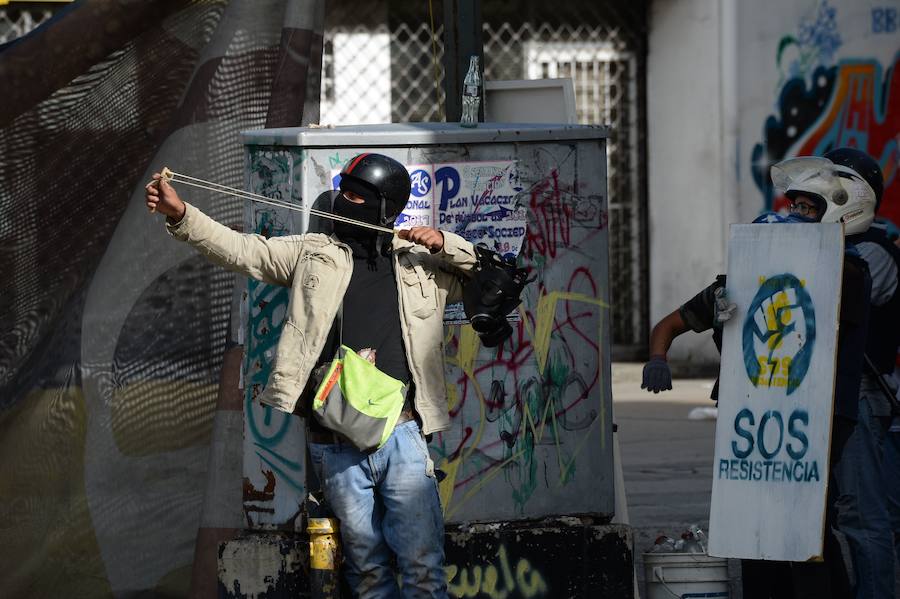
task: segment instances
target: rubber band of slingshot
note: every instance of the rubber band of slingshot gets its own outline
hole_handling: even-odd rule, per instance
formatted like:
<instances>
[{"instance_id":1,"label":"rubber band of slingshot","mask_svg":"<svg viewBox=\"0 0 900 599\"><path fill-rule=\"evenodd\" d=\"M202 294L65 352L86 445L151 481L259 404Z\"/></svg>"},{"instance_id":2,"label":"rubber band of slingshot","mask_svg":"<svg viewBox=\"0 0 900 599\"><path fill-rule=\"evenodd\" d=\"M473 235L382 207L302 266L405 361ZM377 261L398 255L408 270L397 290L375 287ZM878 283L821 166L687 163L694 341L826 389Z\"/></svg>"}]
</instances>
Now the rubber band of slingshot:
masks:
<instances>
[{"instance_id":1,"label":"rubber band of slingshot","mask_svg":"<svg viewBox=\"0 0 900 599\"><path fill-rule=\"evenodd\" d=\"M174 172L165 166L161 172L161 177L168 182L182 184L214 192L232 196L256 202L299 212L307 212L325 218L386 233L394 234L398 230L380 226L309 207L305 208L261 195L183 174Z\"/></svg>"}]
</instances>

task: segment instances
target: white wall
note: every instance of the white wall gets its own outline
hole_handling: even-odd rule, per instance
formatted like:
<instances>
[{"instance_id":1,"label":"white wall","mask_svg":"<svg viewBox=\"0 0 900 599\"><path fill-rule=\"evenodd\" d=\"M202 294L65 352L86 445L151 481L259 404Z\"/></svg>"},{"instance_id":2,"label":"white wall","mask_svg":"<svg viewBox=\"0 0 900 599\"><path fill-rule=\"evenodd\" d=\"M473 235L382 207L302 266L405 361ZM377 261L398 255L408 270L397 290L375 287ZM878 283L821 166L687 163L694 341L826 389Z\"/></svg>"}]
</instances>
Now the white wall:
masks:
<instances>
[{"instance_id":1,"label":"white wall","mask_svg":"<svg viewBox=\"0 0 900 599\"><path fill-rule=\"evenodd\" d=\"M390 36L384 26L373 32L342 32L333 34L333 72L334 100L329 99L323 89L320 100L321 112L321 124L348 125L391 122ZM360 102L361 97L365 98L365 102Z\"/></svg>"},{"instance_id":2,"label":"white wall","mask_svg":"<svg viewBox=\"0 0 900 599\"><path fill-rule=\"evenodd\" d=\"M728 223L747 222L764 210L784 205L765 185L770 164L791 156L820 153L841 145L857 145L879 159L888 178L881 214L900 224L900 185L897 181L900 131L900 76L894 67L900 52L900 0L654 0L651 5L648 68L648 123L651 325L696 293L725 268ZM708 335L685 334L676 341L668 357L676 365L716 364L719 359ZM785 89L800 89L813 99L808 102L786 102Z\"/></svg>"},{"instance_id":3,"label":"white wall","mask_svg":"<svg viewBox=\"0 0 900 599\"><path fill-rule=\"evenodd\" d=\"M650 277L651 326L711 282L724 268L724 238L722 190L723 151L721 90L723 83L719 65L721 8L719 0L658 0L651 4L648 67L648 141ZM686 334L676 341L669 356L672 361L689 364L714 363L719 357L708 335Z\"/></svg>"}]
</instances>

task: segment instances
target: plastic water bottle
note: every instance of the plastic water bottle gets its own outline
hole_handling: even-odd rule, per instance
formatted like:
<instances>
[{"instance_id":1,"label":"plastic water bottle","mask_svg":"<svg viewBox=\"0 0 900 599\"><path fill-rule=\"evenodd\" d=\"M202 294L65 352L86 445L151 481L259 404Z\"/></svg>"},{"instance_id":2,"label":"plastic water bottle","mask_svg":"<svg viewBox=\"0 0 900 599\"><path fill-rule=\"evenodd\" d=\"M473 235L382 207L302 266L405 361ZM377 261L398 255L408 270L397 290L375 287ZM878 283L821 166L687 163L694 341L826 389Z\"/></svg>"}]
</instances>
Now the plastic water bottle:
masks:
<instances>
[{"instance_id":1,"label":"plastic water bottle","mask_svg":"<svg viewBox=\"0 0 900 599\"><path fill-rule=\"evenodd\" d=\"M478 115L480 99L481 79L479 68L479 59L477 55L471 55L468 71L464 79L462 98L462 112L460 125L464 127L476 127L478 123Z\"/></svg>"}]
</instances>

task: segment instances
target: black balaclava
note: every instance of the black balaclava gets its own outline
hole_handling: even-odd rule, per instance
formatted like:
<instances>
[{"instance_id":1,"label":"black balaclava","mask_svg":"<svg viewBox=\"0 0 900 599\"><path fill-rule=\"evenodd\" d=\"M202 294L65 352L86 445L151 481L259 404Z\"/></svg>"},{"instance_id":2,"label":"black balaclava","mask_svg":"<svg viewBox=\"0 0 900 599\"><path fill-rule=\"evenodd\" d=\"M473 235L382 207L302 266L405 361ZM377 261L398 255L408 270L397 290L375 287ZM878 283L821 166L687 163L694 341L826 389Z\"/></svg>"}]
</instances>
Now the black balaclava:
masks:
<instances>
[{"instance_id":1,"label":"black balaclava","mask_svg":"<svg viewBox=\"0 0 900 599\"><path fill-rule=\"evenodd\" d=\"M361 205L350 201L340 194L335 198L332 210L334 214L374 225L385 226L380 222L381 212L381 201L376 190L366 183L349 177L343 177L340 186L342 192L350 191L360 196L365 200ZM334 221L334 232L341 240L350 246L356 258L365 258L370 269L374 269L377 252L378 231L364 227L339 221Z\"/></svg>"}]
</instances>

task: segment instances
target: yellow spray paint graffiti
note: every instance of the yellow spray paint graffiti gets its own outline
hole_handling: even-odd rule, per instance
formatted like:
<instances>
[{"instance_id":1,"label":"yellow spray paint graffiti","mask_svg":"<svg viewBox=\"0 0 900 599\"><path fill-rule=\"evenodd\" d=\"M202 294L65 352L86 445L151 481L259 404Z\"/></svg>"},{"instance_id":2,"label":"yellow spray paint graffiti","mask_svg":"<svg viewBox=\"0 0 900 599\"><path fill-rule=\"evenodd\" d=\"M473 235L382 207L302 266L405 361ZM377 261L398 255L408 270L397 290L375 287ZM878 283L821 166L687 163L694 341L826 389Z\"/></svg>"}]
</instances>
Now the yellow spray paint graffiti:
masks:
<instances>
[{"instance_id":1,"label":"yellow spray paint graffiti","mask_svg":"<svg viewBox=\"0 0 900 599\"><path fill-rule=\"evenodd\" d=\"M461 569L455 565L448 565L445 570L448 584L448 591L450 595L462 598L484 595L493 599L503 599L518 597L529 599L547 596L548 586L542 574L533 568L527 559L521 558L516 562L515 567L511 566L505 546L500 546L496 564L477 565Z\"/></svg>"},{"instance_id":2,"label":"yellow spray paint graffiti","mask_svg":"<svg viewBox=\"0 0 900 599\"><path fill-rule=\"evenodd\" d=\"M768 331L773 334L767 341L766 346L771 354L782 347L784 340L783 336L774 334L789 325L792 321L792 314L791 307L795 302L789 298L784 290L775 295L766 307L764 320ZM760 375L757 382L758 385L777 387L786 387L790 370L791 356L778 357L758 356L757 358L760 365Z\"/></svg>"},{"instance_id":3,"label":"yellow spray paint graffiti","mask_svg":"<svg viewBox=\"0 0 900 599\"><path fill-rule=\"evenodd\" d=\"M464 450L455 455L450 455L439 462L438 467L447 475L439 485L439 491L446 518L451 519L459 509L497 476L503 473L506 466L523 457L525 449L519 450L480 474L477 480L454 502L454 491L458 473L465 462L480 445L487 425L485 395L475 376L474 365L480 346L479 339L470 326L464 324L459 330L456 355L446 357L447 363L458 367L465 374L468 384L479 401L480 413L476 430ZM547 365L551 339L558 303L562 301L575 301L597 306L601 308L598 324L597 339L601 338L604 311L610 305L597 298L580 293L553 291L541 297L538 301L534 328L523 307L519 308L526 334L531 340L539 373L543 373ZM560 473L558 484L563 485L571 474L575 459L581 452L596 428L600 429L600 450L606 449L605 414L601 409L598 418L591 423L579 440L571 455L564 455L560 443L561 432L556 417L559 406L551 399L544 404L540 414L534 414L527 403L522 406L523 426L530 432L535 443L540 443L545 437L548 421L556 450ZM456 385L448 385L452 390L450 397L451 410L459 404ZM602 356L598 356L598 363L603 364ZM601 396L601 404L607 399Z\"/></svg>"},{"instance_id":4,"label":"yellow spray paint graffiti","mask_svg":"<svg viewBox=\"0 0 900 599\"><path fill-rule=\"evenodd\" d=\"M608 304L597 298L578 293L556 291L552 291L541 297L538 303L536 322L536 330L532 333L535 356L538 362L538 372L543 373L546 366L549 351L551 335L557 307L557 303L561 300L577 301L595 305L605 309L610 308ZM598 331L598 340L600 337L600 331Z\"/></svg>"},{"instance_id":5,"label":"yellow spray paint graffiti","mask_svg":"<svg viewBox=\"0 0 900 599\"><path fill-rule=\"evenodd\" d=\"M751 381L756 387L786 388L789 395L800 385L806 373L816 337L815 310L810 297L805 288L807 283L788 272L774 277L759 277L760 288L753 300L744 322L742 342L746 370Z\"/></svg>"}]
</instances>

